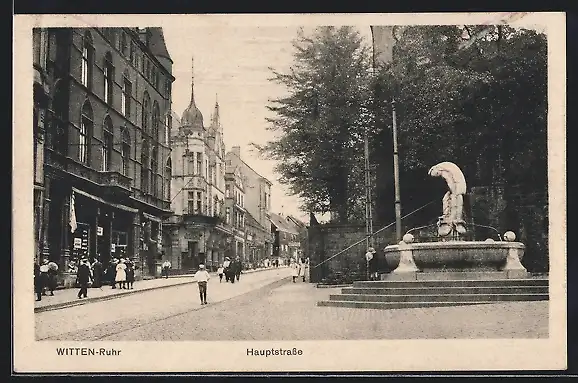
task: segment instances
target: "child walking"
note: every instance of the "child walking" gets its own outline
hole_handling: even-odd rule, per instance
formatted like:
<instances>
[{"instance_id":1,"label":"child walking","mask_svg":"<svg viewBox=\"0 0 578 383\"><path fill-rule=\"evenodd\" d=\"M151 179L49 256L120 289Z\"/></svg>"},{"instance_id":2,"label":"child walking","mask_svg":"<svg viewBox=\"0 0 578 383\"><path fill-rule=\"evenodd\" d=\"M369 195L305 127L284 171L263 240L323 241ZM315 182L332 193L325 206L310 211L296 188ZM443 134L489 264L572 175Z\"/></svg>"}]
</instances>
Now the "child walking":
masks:
<instances>
[{"instance_id":1,"label":"child walking","mask_svg":"<svg viewBox=\"0 0 578 383\"><path fill-rule=\"evenodd\" d=\"M204 265L200 263L199 270L195 273L194 277L198 283L199 293L202 305L207 303L207 283L210 278L209 274L206 270Z\"/></svg>"},{"instance_id":2,"label":"child walking","mask_svg":"<svg viewBox=\"0 0 578 383\"><path fill-rule=\"evenodd\" d=\"M218 273L220 284L222 281L222 279L224 274L224 270L223 265L220 265L218 269L217 270L217 275Z\"/></svg>"}]
</instances>

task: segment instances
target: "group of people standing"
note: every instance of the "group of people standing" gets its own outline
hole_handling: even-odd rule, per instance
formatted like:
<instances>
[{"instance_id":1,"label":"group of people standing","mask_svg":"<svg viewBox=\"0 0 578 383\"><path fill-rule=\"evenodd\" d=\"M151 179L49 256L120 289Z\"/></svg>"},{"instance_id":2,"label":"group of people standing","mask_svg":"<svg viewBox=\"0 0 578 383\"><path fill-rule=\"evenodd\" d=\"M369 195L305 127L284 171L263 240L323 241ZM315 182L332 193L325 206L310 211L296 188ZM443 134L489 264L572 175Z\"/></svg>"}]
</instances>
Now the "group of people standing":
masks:
<instances>
[{"instance_id":1,"label":"group of people standing","mask_svg":"<svg viewBox=\"0 0 578 383\"><path fill-rule=\"evenodd\" d=\"M309 262L308 258L300 258L297 262L293 262L289 265L292 270L292 275L293 283L296 283L297 278L301 277L303 282L305 282L306 276L308 272L309 266Z\"/></svg>"},{"instance_id":2,"label":"group of people standing","mask_svg":"<svg viewBox=\"0 0 578 383\"><path fill-rule=\"evenodd\" d=\"M54 291L57 286L57 275L58 265L54 262L44 259L41 266L37 263L34 264L34 283L36 298L37 301L41 301L42 296L47 296L47 289L50 293L50 296L54 296Z\"/></svg>"},{"instance_id":3,"label":"group of people standing","mask_svg":"<svg viewBox=\"0 0 578 383\"><path fill-rule=\"evenodd\" d=\"M240 276L243 269L243 264L239 257L231 261L230 257L225 257L225 260L222 265L219 266L217 273L219 277L221 283L224 275L227 282L235 283L235 280L238 281L240 280Z\"/></svg>"}]
</instances>

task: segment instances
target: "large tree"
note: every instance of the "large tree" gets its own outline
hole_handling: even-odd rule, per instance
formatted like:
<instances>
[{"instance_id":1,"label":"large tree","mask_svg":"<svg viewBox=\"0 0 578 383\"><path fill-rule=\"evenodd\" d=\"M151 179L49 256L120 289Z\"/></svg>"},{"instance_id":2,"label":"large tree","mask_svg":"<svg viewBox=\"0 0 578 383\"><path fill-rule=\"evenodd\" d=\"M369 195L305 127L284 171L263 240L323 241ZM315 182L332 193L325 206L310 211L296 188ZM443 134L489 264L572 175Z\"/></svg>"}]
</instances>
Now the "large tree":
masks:
<instances>
[{"instance_id":1,"label":"large tree","mask_svg":"<svg viewBox=\"0 0 578 383\"><path fill-rule=\"evenodd\" d=\"M300 30L294 42L294 62L287 74L273 70L272 81L284 85L288 92L287 96L271 100L268 109L276 115L269 119L269 129L277 133L277 138L258 148L263 155L277 161L276 171L281 175L280 182L289 185L291 191L303 201L302 209L316 213L331 213L333 221L346 222L359 217L359 204L363 197L363 131L370 116L368 109L369 52L358 33L352 27L319 27L310 37Z\"/></svg>"}]
</instances>

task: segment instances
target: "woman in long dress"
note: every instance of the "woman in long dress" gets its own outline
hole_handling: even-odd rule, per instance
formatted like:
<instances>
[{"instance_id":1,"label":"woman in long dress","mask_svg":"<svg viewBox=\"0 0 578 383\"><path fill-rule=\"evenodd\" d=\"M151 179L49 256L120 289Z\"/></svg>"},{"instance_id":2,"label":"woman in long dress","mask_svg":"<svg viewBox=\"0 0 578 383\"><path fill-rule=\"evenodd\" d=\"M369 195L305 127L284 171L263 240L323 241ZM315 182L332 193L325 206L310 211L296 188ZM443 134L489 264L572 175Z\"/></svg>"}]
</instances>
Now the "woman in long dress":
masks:
<instances>
[{"instance_id":1,"label":"woman in long dress","mask_svg":"<svg viewBox=\"0 0 578 383\"><path fill-rule=\"evenodd\" d=\"M119 288L124 289L126 289L126 266L123 258L119 262L116 267L116 271L115 282L119 284Z\"/></svg>"},{"instance_id":2,"label":"woman in long dress","mask_svg":"<svg viewBox=\"0 0 578 383\"><path fill-rule=\"evenodd\" d=\"M296 262L292 262L290 266L292 270L292 275L293 283L296 283L296 279L299 275L300 269L299 264Z\"/></svg>"}]
</instances>

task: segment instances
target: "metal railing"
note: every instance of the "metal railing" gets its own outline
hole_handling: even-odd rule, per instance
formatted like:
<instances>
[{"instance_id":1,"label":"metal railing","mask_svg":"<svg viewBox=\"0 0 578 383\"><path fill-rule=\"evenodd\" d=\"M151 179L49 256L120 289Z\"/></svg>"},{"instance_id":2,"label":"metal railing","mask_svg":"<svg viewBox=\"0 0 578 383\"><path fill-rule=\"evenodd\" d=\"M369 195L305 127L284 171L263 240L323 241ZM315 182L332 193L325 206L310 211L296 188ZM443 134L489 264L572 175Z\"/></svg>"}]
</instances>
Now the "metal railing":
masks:
<instances>
[{"instance_id":1,"label":"metal railing","mask_svg":"<svg viewBox=\"0 0 578 383\"><path fill-rule=\"evenodd\" d=\"M348 250L354 247L367 240L367 239L396 224L395 221L376 231L370 235L364 235L362 239L354 243L346 248L342 250L330 257L324 260L311 268L314 269L318 267L340 255L344 253ZM403 216L402 219L404 219L412 215L428 206L436 200L429 202L426 204Z\"/></svg>"}]
</instances>

